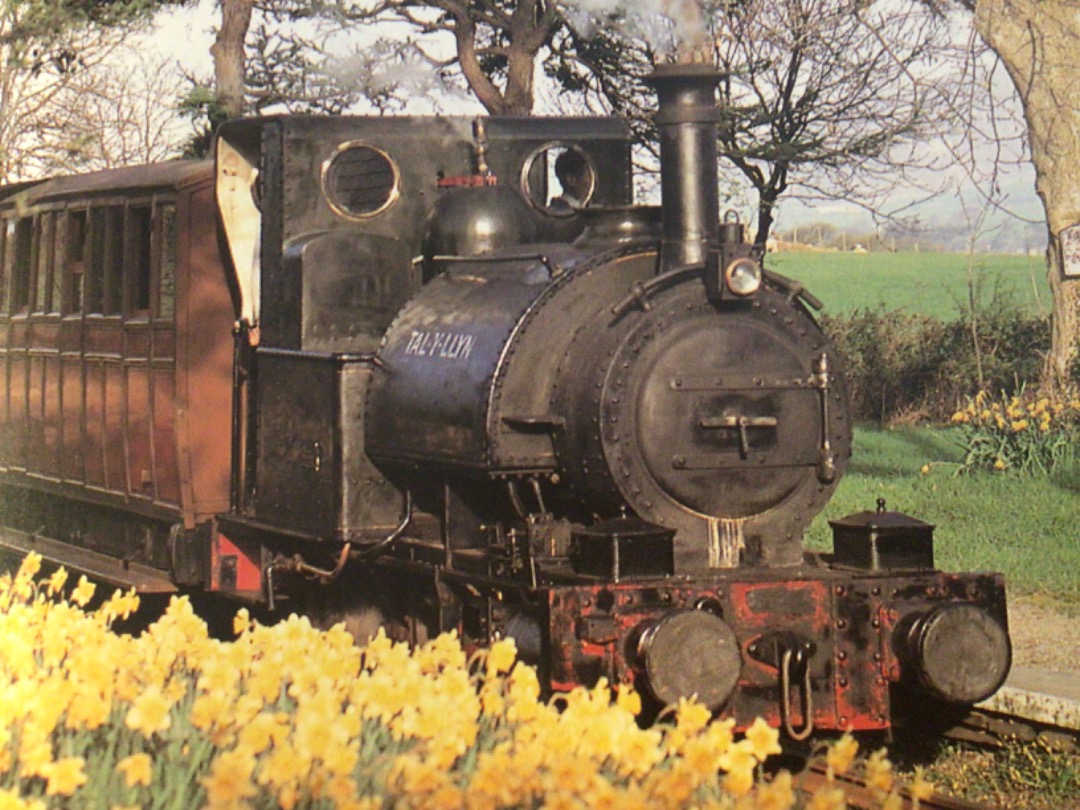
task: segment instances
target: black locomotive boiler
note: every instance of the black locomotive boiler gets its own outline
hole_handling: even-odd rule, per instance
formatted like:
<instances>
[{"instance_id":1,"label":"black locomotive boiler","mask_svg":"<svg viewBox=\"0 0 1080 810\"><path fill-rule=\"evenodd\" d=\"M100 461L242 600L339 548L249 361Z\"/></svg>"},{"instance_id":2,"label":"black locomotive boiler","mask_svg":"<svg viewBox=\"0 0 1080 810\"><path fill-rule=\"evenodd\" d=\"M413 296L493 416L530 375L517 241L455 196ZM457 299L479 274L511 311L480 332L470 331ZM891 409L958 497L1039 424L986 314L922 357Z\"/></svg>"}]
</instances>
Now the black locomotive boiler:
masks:
<instances>
[{"instance_id":1,"label":"black locomotive boiler","mask_svg":"<svg viewBox=\"0 0 1080 810\"><path fill-rule=\"evenodd\" d=\"M720 216L717 197L715 75L697 66L664 66L655 71L663 205L632 206L629 134L617 119L269 117L228 123L217 138L213 205L205 195L210 169L193 168L166 188L111 183L112 173L9 190L0 200L9 293L4 317L5 429L41 438L3 444L4 544L147 590L202 589L263 603L272 609L340 613L415 642L454 629L471 645L510 635L550 688L632 680L658 707L691 695L742 725L761 715L796 739L818 730L886 730L906 697L960 706L982 700L1001 686L1010 665L1003 580L995 574L941 572L934 567L931 525L883 508L837 521L832 555L805 551L802 533L834 492L851 452L851 425L841 362L810 311L819 304L800 284L765 270L737 220ZM100 313L112 283L120 286L115 313ZM155 206L178 198L179 227Z\"/></svg>"}]
</instances>

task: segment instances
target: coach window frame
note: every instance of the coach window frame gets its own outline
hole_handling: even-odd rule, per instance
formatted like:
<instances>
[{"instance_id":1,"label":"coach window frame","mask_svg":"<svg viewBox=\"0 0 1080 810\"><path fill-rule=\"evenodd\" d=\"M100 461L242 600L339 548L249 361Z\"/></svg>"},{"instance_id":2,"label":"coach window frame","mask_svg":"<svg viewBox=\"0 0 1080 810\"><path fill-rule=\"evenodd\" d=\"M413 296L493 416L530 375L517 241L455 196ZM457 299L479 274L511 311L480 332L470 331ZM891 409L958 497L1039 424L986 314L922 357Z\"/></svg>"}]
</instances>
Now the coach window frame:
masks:
<instances>
[{"instance_id":1,"label":"coach window frame","mask_svg":"<svg viewBox=\"0 0 1080 810\"><path fill-rule=\"evenodd\" d=\"M0 240L4 244L0 252L0 314L5 320L10 316L9 305L11 300L13 281L13 275L15 228L16 217L12 216L10 211L0 216Z\"/></svg>"},{"instance_id":2,"label":"coach window frame","mask_svg":"<svg viewBox=\"0 0 1080 810\"><path fill-rule=\"evenodd\" d=\"M62 309L64 316L82 316L84 312L88 271L88 259L90 252L90 206L80 202L68 206L65 210L65 227L63 243L64 247Z\"/></svg>"},{"instance_id":3,"label":"coach window frame","mask_svg":"<svg viewBox=\"0 0 1080 810\"><path fill-rule=\"evenodd\" d=\"M153 208L152 266L151 293L152 317L158 320L174 321L176 309L177 269L179 264L178 249L178 221L176 199L169 198L155 201ZM165 283L166 276L170 279L170 284Z\"/></svg>"},{"instance_id":4,"label":"coach window frame","mask_svg":"<svg viewBox=\"0 0 1080 810\"><path fill-rule=\"evenodd\" d=\"M8 226L10 218L0 213L0 318L6 320L7 312L8 288L8 282L10 275L7 261L9 253L8 248Z\"/></svg>"},{"instance_id":5,"label":"coach window frame","mask_svg":"<svg viewBox=\"0 0 1080 810\"><path fill-rule=\"evenodd\" d=\"M126 243L126 208L125 201L108 203L104 208L104 230L101 314L107 317L124 318L124 287Z\"/></svg>"},{"instance_id":6,"label":"coach window frame","mask_svg":"<svg viewBox=\"0 0 1080 810\"><path fill-rule=\"evenodd\" d=\"M122 309L125 319L136 321L149 321L152 316L153 291L155 270L154 203L153 199L137 199L125 201L122 283Z\"/></svg>"},{"instance_id":7,"label":"coach window frame","mask_svg":"<svg viewBox=\"0 0 1080 810\"><path fill-rule=\"evenodd\" d=\"M87 317L104 317L104 260L106 233L105 228L105 219L106 205L100 203L88 205L87 237L82 312Z\"/></svg>"},{"instance_id":8,"label":"coach window frame","mask_svg":"<svg viewBox=\"0 0 1080 810\"><path fill-rule=\"evenodd\" d=\"M34 218L35 245L33 279L30 312L34 316L45 315L48 311L49 274L50 256L51 252L49 242L54 234L55 222L55 214L50 211L40 211Z\"/></svg>"},{"instance_id":9,"label":"coach window frame","mask_svg":"<svg viewBox=\"0 0 1080 810\"><path fill-rule=\"evenodd\" d=\"M143 196L129 199L96 202L82 201L71 204L65 212L70 220L80 222L79 228L70 223L67 229L70 235L64 238L64 314L88 316L94 319L108 318L139 322L163 319L172 320L175 312L176 238L176 202L171 198ZM171 292L162 288L162 270L166 265L166 252L172 280ZM167 307L163 302L167 296L171 299ZM79 230L83 232L81 241L76 237Z\"/></svg>"},{"instance_id":10,"label":"coach window frame","mask_svg":"<svg viewBox=\"0 0 1080 810\"><path fill-rule=\"evenodd\" d=\"M35 256L34 243L34 217L30 215L13 217L10 221L10 248L11 258L9 280L8 311L11 316L26 316L30 314L34 280L33 276Z\"/></svg>"}]
</instances>

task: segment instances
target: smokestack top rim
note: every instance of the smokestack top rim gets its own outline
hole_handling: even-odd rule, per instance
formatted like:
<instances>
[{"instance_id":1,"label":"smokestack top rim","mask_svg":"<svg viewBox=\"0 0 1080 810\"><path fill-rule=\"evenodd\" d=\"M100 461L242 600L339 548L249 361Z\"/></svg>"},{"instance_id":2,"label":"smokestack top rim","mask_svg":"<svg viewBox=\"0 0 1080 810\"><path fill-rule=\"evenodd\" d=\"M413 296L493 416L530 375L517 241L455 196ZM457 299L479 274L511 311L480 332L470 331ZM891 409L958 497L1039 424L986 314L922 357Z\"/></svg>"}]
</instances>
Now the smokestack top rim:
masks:
<instances>
[{"instance_id":1,"label":"smokestack top rim","mask_svg":"<svg viewBox=\"0 0 1080 810\"><path fill-rule=\"evenodd\" d=\"M665 63L654 66L652 73L643 79L648 85L655 85L672 81L686 81L693 80L719 82L726 74L713 65L705 63Z\"/></svg>"}]
</instances>

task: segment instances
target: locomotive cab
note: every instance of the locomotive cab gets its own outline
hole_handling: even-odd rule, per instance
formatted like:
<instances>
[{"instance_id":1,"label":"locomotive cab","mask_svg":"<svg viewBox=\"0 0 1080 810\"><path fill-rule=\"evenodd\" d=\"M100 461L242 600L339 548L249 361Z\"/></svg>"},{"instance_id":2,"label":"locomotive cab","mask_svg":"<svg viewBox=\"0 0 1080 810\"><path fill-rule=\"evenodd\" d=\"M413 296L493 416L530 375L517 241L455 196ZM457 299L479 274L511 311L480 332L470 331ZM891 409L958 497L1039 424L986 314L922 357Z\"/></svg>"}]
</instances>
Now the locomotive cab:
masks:
<instances>
[{"instance_id":1,"label":"locomotive cab","mask_svg":"<svg viewBox=\"0 0 1080 810\"><path fill-rule=\"evenodd\" d=\"M424 253L476 253L498 246L563 236L570 218L544 210L554 155L571 149L586 160L595 178L591 201L600 206L630 203L629 134L624 122L613 119L503 119L358 117L320 118L282 116L232 122L223 127L216 142L218 202L230 253L237 325L237 390L234 399L234 506L221 520L238 538L268 530L303 536L313 543L361 541L385 537L401 519L404 498L367 456L364 439L365 405L382 338L401 310L438 271L425 270ZM312 493L298 502L295 492Z\"/></svg>"}]
</instances>

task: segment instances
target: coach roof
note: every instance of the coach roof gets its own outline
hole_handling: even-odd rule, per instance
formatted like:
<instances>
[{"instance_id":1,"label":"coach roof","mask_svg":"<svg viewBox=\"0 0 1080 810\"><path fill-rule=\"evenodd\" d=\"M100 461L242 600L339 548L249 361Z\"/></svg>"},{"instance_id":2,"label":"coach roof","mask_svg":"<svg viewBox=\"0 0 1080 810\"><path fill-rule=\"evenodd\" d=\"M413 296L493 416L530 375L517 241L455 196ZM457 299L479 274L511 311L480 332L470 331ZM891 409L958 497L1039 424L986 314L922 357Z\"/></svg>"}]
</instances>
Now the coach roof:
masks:
<instances>
[{"instance_id":1,"label":"coach roof","mask_svg":"<svg viewBox=\"0 0 1080 810\"><path fill-rule=\"evenodd\" d=\"M212 160L177 160L168 162L104 170L81 174L57 177L34 183L22 184L14 193L6 194L0 189L0 200L18 198L19 203L31 205L72 197L110 196L181 187L203 179L211 179L213 172Z\"/></svg>"}]
</instances>

